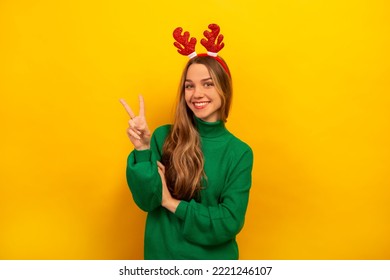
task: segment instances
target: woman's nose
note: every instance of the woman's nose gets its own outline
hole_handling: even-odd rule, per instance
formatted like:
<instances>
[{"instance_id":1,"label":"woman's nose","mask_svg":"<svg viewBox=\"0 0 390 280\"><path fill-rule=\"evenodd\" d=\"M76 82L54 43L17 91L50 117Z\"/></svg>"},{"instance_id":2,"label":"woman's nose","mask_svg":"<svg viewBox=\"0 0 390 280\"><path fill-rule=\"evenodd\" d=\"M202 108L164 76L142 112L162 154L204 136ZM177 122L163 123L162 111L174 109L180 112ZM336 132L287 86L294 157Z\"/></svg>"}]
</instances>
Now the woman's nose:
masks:
<instances>
[{"instance_id":1,"label":"woman's nose","mask_svg":"<svg viewBox=\"0 0 390 280\"><path fill-rule=\"evenodd\" d=\"M202 97L204 96L204 95L203 91L201 87L195 87L194 93L194 97L199 97L197 98Z\"/></svg>"}]
</instances>

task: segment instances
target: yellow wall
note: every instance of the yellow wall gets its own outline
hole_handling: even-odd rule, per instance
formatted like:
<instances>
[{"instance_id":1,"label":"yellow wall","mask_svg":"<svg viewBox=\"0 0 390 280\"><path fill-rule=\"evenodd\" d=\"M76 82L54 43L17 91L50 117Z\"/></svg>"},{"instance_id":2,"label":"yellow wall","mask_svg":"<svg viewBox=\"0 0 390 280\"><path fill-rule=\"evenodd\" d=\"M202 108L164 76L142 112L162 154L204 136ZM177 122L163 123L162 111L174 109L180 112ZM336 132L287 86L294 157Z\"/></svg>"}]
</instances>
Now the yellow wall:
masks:
<instances>
[{"instance_id":1,"label":"yellow wall","mask_svg":"<svg viewBox=\"0 0 390 280\"><path fill-rule=\"evenodd\" d=\"M390 65L390 6L386 0L270 1L197 1L196 4L178 0L145 5L143 1L94 1L88 0L48 1L1 0L0 5L0 119L1 123L0 170L0 259L141 259L145 214L134 205L125 181L126 157L132 147L125 134L127 115L118 101L122 96L137 108L137 94L142 92L146 101L148 119L152 128L170 122L179 77L187 58L179 56L173 46L172 29L181 25L199 38L210 22L220 23L227 47L220 53L228 62L234 77L235 94L232 113L228 122L229 129L252 146L255 153L253 184L245 228L239 236L242 259L390 259L390 253Z\"/></svg>"}]
</instances>

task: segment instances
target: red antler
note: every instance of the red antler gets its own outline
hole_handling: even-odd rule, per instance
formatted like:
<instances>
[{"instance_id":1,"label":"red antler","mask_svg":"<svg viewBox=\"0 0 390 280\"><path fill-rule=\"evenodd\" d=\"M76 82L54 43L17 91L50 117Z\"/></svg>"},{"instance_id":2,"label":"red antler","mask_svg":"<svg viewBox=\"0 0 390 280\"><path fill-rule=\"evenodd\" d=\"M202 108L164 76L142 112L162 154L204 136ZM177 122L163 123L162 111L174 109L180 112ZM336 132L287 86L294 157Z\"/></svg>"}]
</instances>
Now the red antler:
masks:
<instances>
[{"instance_id":1,"label":"red antler","mask_svg":"<svg viewBox=\"0 0 390 280\"><path fill-rule=\"evenodd\" d=\"M206 38L201 39L201 44L206 48L210 55L216 56L217 53L224 47L223 38L224 38L222 34L220 34L219 36L220 28L217 24L211 24L207 27L211 30L211 32L207 30L203 33Z\"/></svg>"},{"instance_id":2,"label":"red antler","mask_svg":"<svg viewBox=\"0 0 390 280\"><path fill-rule=\"evenodd\" d=\"M194 56L196 56L195 47L197 40L193 37L189 40L190 33L186 31L182 36L183 28L179 27L174 30L173 35L173 36L176 41L175 43L174 41L174 46L178 48L178 51L180 54L190 56L191 59Z\"/></svg>"}]
</instances>

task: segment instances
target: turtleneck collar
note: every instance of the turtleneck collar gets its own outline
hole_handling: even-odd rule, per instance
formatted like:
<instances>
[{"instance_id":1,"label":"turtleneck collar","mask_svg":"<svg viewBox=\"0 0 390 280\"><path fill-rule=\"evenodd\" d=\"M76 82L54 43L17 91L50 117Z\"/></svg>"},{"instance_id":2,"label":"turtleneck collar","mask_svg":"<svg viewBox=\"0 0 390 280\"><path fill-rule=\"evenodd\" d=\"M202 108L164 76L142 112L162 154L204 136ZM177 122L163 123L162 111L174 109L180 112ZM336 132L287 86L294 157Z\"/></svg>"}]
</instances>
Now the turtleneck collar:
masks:
<instances>
[{"instance_id":1,"label":"turtleneck collar","mask_svg":"<svg viewBox=\"0 0 390 280\"><path fill-rule=\"evenodd\" d=\"M223 121L220 120L215 122L206 122L200 119L195 117L195 122L198 130L201 137L208 138L216 138L224 135L228 133L228 132Z\"/></svg>"}]
</instances>

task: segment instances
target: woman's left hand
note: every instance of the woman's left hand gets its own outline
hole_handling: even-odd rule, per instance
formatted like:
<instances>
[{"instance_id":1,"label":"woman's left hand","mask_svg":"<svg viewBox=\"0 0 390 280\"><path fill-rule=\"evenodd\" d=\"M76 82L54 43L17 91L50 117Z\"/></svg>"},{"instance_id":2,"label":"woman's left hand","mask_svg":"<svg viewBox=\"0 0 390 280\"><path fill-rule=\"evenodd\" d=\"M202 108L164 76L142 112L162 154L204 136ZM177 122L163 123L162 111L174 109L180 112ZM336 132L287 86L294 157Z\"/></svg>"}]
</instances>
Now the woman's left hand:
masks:
<instances>
[{"instance_id":1,"label":"woman's left hand","mask_svg":"<svg viewBox=\"0 0 390 280\"><path fill-rule=\"evenodd\" d=\"M161 162L157 161L158 171L159 174L162 182L162 200L161 205L165 208L173 213L177 210L176 209L180 202L181 201L174 198L173 198L167 186L165 175L165 167Z\"/></svg>"}]
</instances>

